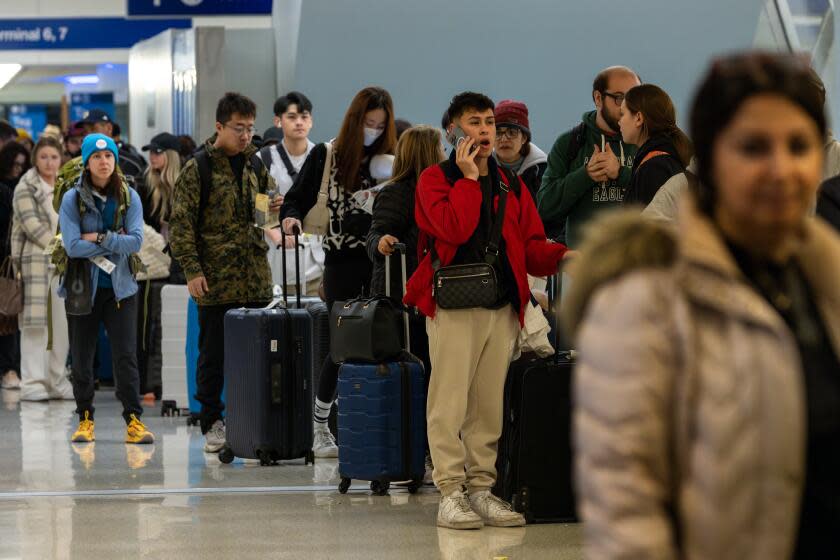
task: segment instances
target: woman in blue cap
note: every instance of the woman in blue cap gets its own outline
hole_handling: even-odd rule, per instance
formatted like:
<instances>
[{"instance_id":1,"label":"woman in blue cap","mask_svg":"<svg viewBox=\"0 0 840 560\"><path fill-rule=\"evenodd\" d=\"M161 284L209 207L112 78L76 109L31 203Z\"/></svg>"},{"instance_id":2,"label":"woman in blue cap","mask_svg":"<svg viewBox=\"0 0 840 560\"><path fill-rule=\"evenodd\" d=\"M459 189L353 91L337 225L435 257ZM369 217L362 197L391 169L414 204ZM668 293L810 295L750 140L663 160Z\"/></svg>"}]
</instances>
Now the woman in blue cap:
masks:
<instances>
[{"instance_id":1,"label":"woman in blue cap","mask_svg":"<svg viewBox=\"0 0 840 560\"><path fill-rule=\"evenodd\" d=\"M139 420L142 410L139 400L139 381L136 352L137 320L137 285L130 262L131 255L139 251L143 240L143 210L139 195L124 182L115 170L118 160L118 148L112 139L102 134L90 134L84 140L82 146L83 173L75 187L63 196L58 220L68 258L85 264L86 270L78 279L63 278L60 295L68 298L68 283L72 283L70 292L75 295L88 293L79 289L90 274L90 305L83 294L81 304L67 302L67 312L71 335L71 353L73 368L73 389L80 421L79 427L72 437L73 442L94 442L94 386L93 367L96 337L101 323L105 326L111 345L117 396L123 404L123 416L127 425L126 443L153 443L154 437Z\"/></svg>"}]
</instances>

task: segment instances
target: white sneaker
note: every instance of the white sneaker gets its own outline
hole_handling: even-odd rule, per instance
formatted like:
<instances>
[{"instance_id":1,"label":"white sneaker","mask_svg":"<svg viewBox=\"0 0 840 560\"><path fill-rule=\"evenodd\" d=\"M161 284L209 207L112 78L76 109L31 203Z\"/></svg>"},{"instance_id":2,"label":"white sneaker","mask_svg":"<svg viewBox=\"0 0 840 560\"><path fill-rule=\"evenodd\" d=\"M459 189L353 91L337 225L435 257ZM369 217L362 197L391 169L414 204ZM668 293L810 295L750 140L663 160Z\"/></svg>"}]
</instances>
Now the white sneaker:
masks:
<instances>
[{"instance_id":1,"label":"white sneaker","mask_svg":"<svg viewBox=\"0 0 840 560\"><path fill-rule=\"evenodd\" d=\"M316 426L314 430L313 453L316 458L338 458L338 448L334 437L327 427Z\"/></svg>"},{"instance_id":2,"label":"white sneaker","mask_svg":"<svg viewBox=\"0 0 840 560\"><path fill-rule=\"evenodd\" d=\"M486 525L498 527L520 527L526 524L525 518L519 513L513 510L512 506L503 500L495 496L488 490L484 490L473 494L469 496L469 501L472 508L483 520Z\"/></svg>"},{"instance_id":3,"label":"white sneaker","mask_svg":"<svg viewBox=\"0 0 840 560\"><path fill-rule=\"evenodd\" d=\"M441 497L437 519L437 526L452 529L481 529L484 525L482 518L471 508L470 501L463 490L448 496Z\"/></svg>"},{"instance_id":4,"label":"white sneaker","mask_svg":"<svg viewBox=\"0 0 840 560\"><path fill-rule=\"evenodd\" d=\"M221 420L216 420L210 429L205 435L204 453L217 453L225 446L226 442L225 423Z\"/></svg>"},{"instance_id":5,"label":"white sneaker","mask_svg":"<svg viewBox=\"0 0 840 560\"><path fill-rule=\"evenodd\" d=\"M9 370L4 374L0 383L0 388L5 389L11 390L20 388L20 379L15 371Z\"/></svg>"}]
</instances>

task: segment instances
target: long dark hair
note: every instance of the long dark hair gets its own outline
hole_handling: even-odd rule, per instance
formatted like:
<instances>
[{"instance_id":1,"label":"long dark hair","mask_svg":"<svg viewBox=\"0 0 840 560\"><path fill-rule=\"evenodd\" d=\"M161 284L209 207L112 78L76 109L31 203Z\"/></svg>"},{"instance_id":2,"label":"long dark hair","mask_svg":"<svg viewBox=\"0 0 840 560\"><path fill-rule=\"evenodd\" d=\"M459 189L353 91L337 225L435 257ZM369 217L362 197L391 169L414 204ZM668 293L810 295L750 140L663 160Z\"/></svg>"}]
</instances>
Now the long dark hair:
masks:
<instances>
[{"instance_id":1,"label":"long dark hair","mask_svg":"<svg viewBox=\"0 0 840 560\"><path fill-rule=\"evenodd\" d=\"M0 151L0 181L7 181L14 180L14 184L8 185L13 188L21 176L29 170L31 160L29 151L21 144L15 141L11 141L6 143ZM12 177L12 172L15 161L19 155L24 155L25 159L21 174L16 177Z\"/></svg>"},{"instance_id":2,"label":"long dark hair","mask_svg":"<svg viewBox=\"0 0 840 560\"><path fill-rule=\"evenodd\" d=\"M778 95L798 106L813 119L823 139L828 131L822 94L812 78L812 72L806 60L797 55L762 52L732 54L712 61L696 92L691 109L690 125L696 153L697 179L694 186L700 209L709 215L713 214L716 188L712 177L714 144L744 103L753 96L764 94Z\"/></svg>"},{"instance_id":3,"label":"long dark hair","mask_svg":"<svg viewBox=\"0 0 840 560\"><path fill-rule=\"evenodd\" d=\"M369 149L369 155L393 154L396 143L396 130L394 122L394 114L392 98L385 89L378 87L367 87L356 94L346 113L334 145L336 151L337 175L339 182L345 190L351 192L357 190L359 186L359 169L365 156L364 137L364 120L366 113L378 109L383 109L386 114L386 124L383 133Z\"/></svg>"},{"instance_id":4,"label":"long dark hair","mask_svg":"<svg viewBox=\"0 0 840 560\"><path fill-rule=\"evenodd\" d=\"M634 114L641 112L644 117L643 130L649 138L663 135L671 141L676 149L683 167L688 166L694 151L691 141L688 137L676 124L676 113L673 102L666 92L654 84L643 84L632 88L625 95L626 107Z\"/></svg>"}]
</instances>

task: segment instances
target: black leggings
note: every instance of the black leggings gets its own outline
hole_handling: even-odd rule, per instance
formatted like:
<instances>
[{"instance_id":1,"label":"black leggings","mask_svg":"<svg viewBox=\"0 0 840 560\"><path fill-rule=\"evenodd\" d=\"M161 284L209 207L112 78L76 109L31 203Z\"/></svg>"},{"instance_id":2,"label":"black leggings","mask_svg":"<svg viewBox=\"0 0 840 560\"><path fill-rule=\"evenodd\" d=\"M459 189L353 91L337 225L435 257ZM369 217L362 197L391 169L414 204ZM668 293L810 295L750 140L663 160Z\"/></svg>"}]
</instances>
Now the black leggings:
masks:
<instances>
[{"instance_id":1,"label":"black leggings","mask_svg":"<svg viewBox=\"0 0 840 560\"><path fill-rule=\"evenodd\" d=\"M331 311L333 303L350 299L369 293L372 269L372 264L365 254L361 258L349 260L338 263L329 263L325 265L323 282L327 306ZM316 397L323 402L333 402L336 393L339 366L329 356L324 362L321 370Z\"/></svg>"}]
</instances>

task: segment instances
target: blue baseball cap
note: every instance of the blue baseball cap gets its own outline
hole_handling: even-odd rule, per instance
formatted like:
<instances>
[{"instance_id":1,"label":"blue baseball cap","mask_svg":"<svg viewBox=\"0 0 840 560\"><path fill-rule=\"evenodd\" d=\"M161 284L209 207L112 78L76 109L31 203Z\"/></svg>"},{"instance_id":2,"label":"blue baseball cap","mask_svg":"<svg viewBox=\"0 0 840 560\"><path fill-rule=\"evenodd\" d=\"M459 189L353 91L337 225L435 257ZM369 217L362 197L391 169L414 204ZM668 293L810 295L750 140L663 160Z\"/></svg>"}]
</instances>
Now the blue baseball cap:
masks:
<instances>
[{"instance_id":1,"label":"blue baseball cap","mask_svg":"<svg viewBox=\"0 0 840 560\"><path fill-rule=\"evenodd\" d=\"M81 149L83 165L86 166L90 156L97 152L107 150L112 152L117 163L119 162L118 149L114 141L109 137L101 133L89 134L84 138Z\"/></svg>"}]
</instances>

